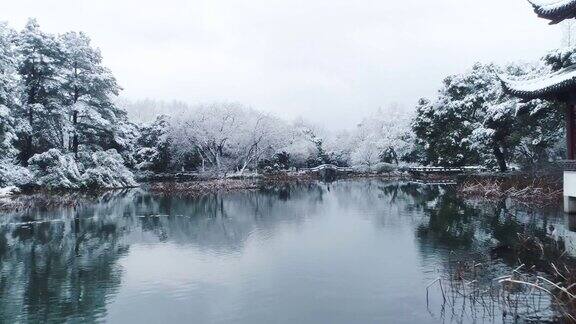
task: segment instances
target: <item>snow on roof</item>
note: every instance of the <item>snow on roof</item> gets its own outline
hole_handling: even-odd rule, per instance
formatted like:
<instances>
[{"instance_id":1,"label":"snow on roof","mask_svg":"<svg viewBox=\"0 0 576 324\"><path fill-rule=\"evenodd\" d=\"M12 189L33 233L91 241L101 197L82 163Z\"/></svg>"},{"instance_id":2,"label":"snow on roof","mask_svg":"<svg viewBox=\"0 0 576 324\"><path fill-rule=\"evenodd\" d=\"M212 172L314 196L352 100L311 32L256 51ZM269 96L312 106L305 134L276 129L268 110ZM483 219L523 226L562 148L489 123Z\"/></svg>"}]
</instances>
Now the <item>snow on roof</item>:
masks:
<instances>
[{"instance_id":1,"label":"snow on roof","mask_svg":"<svg viewBox=\"0 0 576 324\"><path fill-rule=\"evenodd\" d=\"M566 19L576 18L576 0L527 0L531 3L539 17L551 20L551 24L556 24Z\"/></svg>"},{"instance_id":2,"label":"snow on roof","mask_svg":"<svg viewBox=\"0 0 576 324\"><path fill-rule=\"evenodd\" d=\"M566 97L571 92L576 92L576 64L554 73L549 74L545 76L528 79L513 79L503 76L499 76L505 91L512 95L526 100L537 99L557 99Z\"/></svg>"}]
</instances>

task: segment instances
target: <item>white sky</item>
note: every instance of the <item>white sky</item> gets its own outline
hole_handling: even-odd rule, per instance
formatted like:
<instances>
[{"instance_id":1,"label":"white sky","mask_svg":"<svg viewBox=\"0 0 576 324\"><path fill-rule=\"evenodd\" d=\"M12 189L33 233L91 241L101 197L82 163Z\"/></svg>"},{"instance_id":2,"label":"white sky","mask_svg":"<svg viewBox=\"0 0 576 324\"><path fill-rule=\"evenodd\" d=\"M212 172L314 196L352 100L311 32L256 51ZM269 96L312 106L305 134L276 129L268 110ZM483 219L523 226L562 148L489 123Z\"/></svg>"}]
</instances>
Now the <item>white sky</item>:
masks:
<instances>
[{"instance_id":1,"label":"white sky","mask_svg":"<svg viewBox=\"0 0 576 324\"><path fill-rule=\"evenodd\" d=\"M237 0L0 0L0 20L6 20L13 28L22 29L28 17L36 17L44 30L56 33L72 30L85 31L102 50L106 65L111 68L124 89L123 95L130 99L175 99L193 103L219 100L238 101L286 118L301 116L333 129L354 126L364 115L395 101L410 110L419 97L433 95L446 75L464 70L477 61L502 63L518 60L529 61L560 45L561 33L559 27L549 27L546 21L537 18L527 0Z\"/></svg>"}]
</instances>

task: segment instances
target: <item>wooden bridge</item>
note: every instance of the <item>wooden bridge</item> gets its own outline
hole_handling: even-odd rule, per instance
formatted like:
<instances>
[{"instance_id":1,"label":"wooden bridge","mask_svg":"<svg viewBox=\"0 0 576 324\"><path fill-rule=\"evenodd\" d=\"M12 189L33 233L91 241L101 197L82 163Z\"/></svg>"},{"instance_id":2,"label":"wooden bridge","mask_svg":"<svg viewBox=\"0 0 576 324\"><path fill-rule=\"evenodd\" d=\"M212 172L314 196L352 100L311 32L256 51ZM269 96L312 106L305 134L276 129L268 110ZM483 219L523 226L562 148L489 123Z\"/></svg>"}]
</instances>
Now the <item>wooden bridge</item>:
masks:
<instances>
[{"instance_id":1,"label":"wooden bridge","mask_svg":"<svg viewBox=\"0 0 576 324\"><path fill-rule=\"evenodd\" d=\"M322 179L327 180L333 180L337 179L339 174L345 174L353 172L353 168L343 167L339 167L335 165L331 164L324 164L316 167L301 169L300 172L315 173L319 175Z\"/></svg>"},{"instance_id":2,"label":"wooden bridge","mask_svg":"<svg viewBox=\"0 0 576 324\"><path fill-rule=\"evenodd\" d=\"M302 171L315 172L319 172L323 171L328 170L339 172L353 172L353 169L348 167L339 167L335 165L331 164L325 164L312 168L301 169Z\"/></svg>"}]
</instances>

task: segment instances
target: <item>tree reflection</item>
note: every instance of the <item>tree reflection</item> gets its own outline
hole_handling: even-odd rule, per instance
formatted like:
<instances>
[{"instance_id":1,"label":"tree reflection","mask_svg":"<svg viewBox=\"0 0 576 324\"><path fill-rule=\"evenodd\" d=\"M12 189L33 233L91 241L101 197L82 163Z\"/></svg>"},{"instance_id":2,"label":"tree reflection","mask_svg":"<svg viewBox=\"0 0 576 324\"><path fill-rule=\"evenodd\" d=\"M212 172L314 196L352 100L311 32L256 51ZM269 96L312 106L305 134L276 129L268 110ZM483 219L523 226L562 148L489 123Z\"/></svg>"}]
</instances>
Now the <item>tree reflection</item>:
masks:
<instances>
[{"instance_id":1,"label":"tree reflection","mask_svg":"<svg viewBox=\"0 0 576 324\"><path fill-rule=\"evenodd\" d=\"M116 264L117 259L126 252L127 246L120 243L121 232L115 220L85 218L78 220L73 214L67 213L59 220L44 220L31 224L29 218L22 217L27 223L8 224L1 227L2 247L0 270L0 296L1 318L35 322L48 320L69 319L92 321L96 319L99 311L105 308L106 301L119 285L121 273Z\"/></svg>"},{"instance_id":2,"label":"tree reflection","mask_svg":"<svg viewBox=\"0 0 576 324\"><path fill-rule=\"evenodd\" d=\"M105 316L107 303L114 297L121 283L122 271L117 261L129 252L130 245L141 241L170 242L177 244L193 244L203 249L228 250L241 250L253 231L258 230L273 232L275 227L284 223L299 224L306 214L318 207L325 189L319 184L305 184L265 188L259 192L243 192L223 194L213 194L194 199L174 196L166 197L156 197L140 190L108 193L98 197L94 203L84 204L76 208L63 208L49 212L41 210L3 215L0 226L0 322L28 321L33 322L43 322L48 320L89 322L98 320Z\"/></svg>"},{"instance_id":3,"label":"tree reflection","mask_svg":"<svg viewBox=\"0 0 576 324\"><path fill-rule=\"evenodd\" d=\"M428 194L412 193L420 203L416 205L426 214L426 221L417 228L417 235L424 245L432 244L444 247L449 250L473 250L477 251L496 246L512 246L518 238L518 233L528 233L537 237L545 237L551 217L559 221L563 220L556 210L545 210L512 204L506 200L481 202L466 200L458 197L455 190L430 190Z\"/></svg>"},{"instance_id":4,"label":"tree reflection","mask_svg":"<svg viewBox=\"0 0 576 324\"><path fill-rule=\"evenodd\" d=\"M421 239L427 241L428 244L441 245L451 249L458 248L470 249L473 243L476 229L472 221L478 217L478 211L468 206L462 201L451 195L444 194L438 197L439 200L432 206L424 206L422 210L429 216L429 220L427 224L418 227L417 234Z\"/></svg>"}]
</instances>

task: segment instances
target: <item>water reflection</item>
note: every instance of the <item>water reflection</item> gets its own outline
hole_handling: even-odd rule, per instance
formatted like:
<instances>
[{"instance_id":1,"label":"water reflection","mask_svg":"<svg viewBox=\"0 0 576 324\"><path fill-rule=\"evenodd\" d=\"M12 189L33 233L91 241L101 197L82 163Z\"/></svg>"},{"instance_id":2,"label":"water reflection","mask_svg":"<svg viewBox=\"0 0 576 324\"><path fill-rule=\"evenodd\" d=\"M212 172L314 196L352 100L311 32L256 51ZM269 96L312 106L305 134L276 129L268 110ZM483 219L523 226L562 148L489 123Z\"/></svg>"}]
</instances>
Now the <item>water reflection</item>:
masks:
<instances>
[{"instance_id":1,"label":"water reflection","mask_svg":"<svg viewBox=\"0 0 576 324\"><path fill-rule=\"evenodd\" d=\"M99 321L125 322L129 321L214 322L380 322L385 321L434 323L440 320L425 312L424 287L455 254L490 253L498 246L505 246L520 229L527 229L544 236L549 225L554 224L569 243L572 237L559 210L537 211L511 206L505 202L487 205L460 200L450 187L370 180L269 186L258 191L214 194L194 199L176 196L154 196L142 190L108 193L92 203L49 211L37 210L4 215L0 219L0 322ZM503 272L515 266L515 260L497 256L495 263Z\"/></svg>"}]
</instances>

